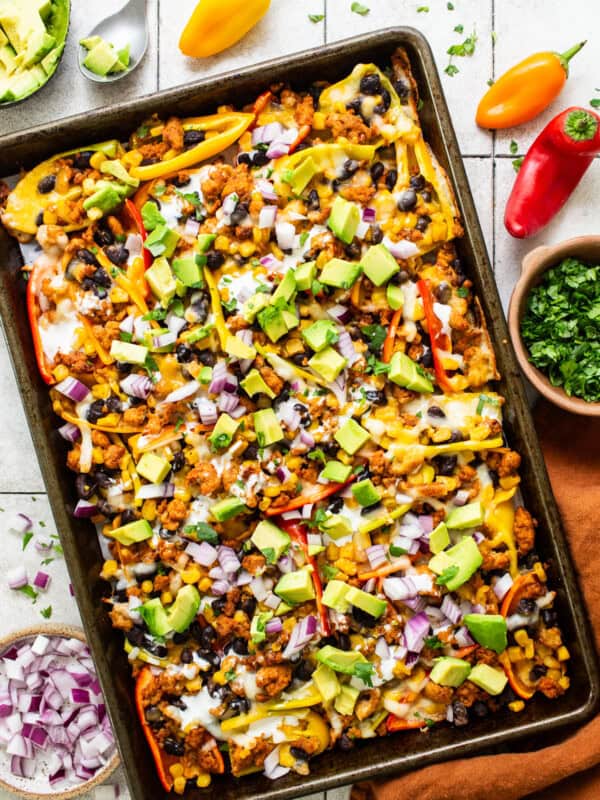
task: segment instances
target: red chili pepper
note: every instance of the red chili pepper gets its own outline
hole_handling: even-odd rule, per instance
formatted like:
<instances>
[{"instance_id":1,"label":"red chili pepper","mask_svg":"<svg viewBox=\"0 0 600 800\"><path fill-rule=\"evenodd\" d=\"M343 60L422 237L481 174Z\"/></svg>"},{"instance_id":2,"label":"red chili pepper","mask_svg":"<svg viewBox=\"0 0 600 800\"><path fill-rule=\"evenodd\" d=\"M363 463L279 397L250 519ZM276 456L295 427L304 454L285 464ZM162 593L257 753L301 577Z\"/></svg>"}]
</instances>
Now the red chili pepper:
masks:
<instances>
[{"instance_id":1,"label":"red chili pepper","mask_svg":"<svg viewBox=\"0 0 600 800\"><path fill-rule=\"evenodd\" d=\"M433 298L427 280L421 279L417 283L417 288L422 298L425 317L427 322L435 374L438 385L444 392L449 393L454 391L442 363L439 351L448 349L449 343L446 335L442 333L441 327L441 322L434 312L433 307Z\"/></svg>"},{"instance_id":2,"label":"red chili pepper","mask_svg":"<svg viewBox=\"0 0 600 800\"><path fill-rule=\"evenodd\" d=\"M306 523L295 520L285 520L281 519L278 524L293 540L300 544L308 564L313 568L311 573L315 592L317 607L321 623L323 634L326 636L330 635L331 631L327 609L323 604L322 599L323 591L322 584L318 569L318 565L314 557L308 554L308 529Z\"/></svg>"},{"instance_id":3,"label":"red chili pepper","mask_svg":"<svg viewBox=\"0 0 600 800\"><path fill-rule=\"evenodd\" d=\"M133 223L134 223L143 242L145 241L148 235L144 225L142 217L137 207L130 199L125 199L125 208ZM142 248L144 264L145 269L147 269L153 264L153 257L149 250Z\"/></svg>"},{"instance_id":4,"label":"red chili pepper","mask_svg":"<svg viewBox=\"0 0 600 800\"><path fill-rule=\"evenodd\" d=\"M520 168L506 207L505 226L510 234L518 238L525 238L533 235L543 228L563 206L600 150L600 117L590 110L578 107L571 107L558 115L544 128L530 148Z\"/></svg>"},{"instance_id":5,"label":"red chili pepper","mask_svg":"<svg viewBox=\"0 0 600 800\"><path fill-rule=\"evenodd\" d=\"M47 270L42 270L39 266L33 268L30 273L27 285L26 298L28 315L36 360L40 374L46 384L53 384L56 382L51 372L51 365L47 358L43 348L43 344L39 326L39 319L41 314L41 310L39 302L39 296L41 289L41 284L46 275Z\"/></svg>"}]
</instances>

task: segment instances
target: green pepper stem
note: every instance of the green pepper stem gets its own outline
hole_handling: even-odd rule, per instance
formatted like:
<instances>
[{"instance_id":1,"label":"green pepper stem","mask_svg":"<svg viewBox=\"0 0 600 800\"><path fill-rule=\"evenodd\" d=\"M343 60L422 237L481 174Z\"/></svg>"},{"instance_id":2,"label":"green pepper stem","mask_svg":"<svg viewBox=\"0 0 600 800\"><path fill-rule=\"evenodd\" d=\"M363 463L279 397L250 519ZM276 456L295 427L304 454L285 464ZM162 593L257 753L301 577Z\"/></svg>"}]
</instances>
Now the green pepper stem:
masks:
<instances>
[{"instance_id":1,"label":"green pepper stem","mask_svg":"<svg viewBox=\"0 0 600 800\"><path fill-rule=\"evenodd\" d=\"M561 54L557 54L561 64L568 77L569 71L569 63L573 56L577 54L583 47L586 44L587 40L585 40L576 44Z\"/></svg>"},{"instance_id":2,"label":"green pepper stem","mask_svg":"<svg viewBox=\"0 0 600 800\"><path fill-rule=\"evenodd\" d=\"M565 134L575 141L588 141L594 138L596 134L598 126L598 120L587 111L581 109L573 111L566 117L564 128Z\"/></svg>"}]
</instances>

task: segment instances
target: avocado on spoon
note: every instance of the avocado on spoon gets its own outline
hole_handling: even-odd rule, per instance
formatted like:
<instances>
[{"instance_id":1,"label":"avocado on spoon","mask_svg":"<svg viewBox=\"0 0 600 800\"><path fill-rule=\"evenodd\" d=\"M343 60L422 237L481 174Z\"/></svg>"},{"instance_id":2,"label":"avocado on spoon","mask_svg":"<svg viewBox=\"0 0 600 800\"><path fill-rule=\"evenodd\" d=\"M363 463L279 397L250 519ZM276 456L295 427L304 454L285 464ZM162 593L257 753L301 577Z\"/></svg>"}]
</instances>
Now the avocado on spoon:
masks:
<instances>
[{"instance_id":1,"label":"avocado on spoon","mask_svg":"<svg viewBox=\"0 0 600 800\"><path fill-rule=\"evenodd\" d=\"M146 0L129 0L121 10L103 20L80 42L79 55L79 68L85 77L95 82L104 83L116 81L132 72L142 60L147 49L149 36L146 12Z\"/></svg>"}]
</instances>

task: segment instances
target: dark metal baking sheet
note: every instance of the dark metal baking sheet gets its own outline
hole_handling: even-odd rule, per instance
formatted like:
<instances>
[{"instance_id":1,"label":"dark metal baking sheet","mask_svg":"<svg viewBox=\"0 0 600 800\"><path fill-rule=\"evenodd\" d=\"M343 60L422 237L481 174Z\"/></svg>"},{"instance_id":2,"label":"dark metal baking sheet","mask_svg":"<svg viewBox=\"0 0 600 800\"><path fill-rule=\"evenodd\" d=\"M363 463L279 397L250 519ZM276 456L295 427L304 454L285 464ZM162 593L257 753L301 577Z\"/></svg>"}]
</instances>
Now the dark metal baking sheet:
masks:
<instances>
[{"instance_id":1,"label":"dark metal baking sheet","mask_svg":"<svg viewBox=\"0 0 600 800\"><path fill-rule=\"evenodd\" d=\"M443 725L426 733L410 732L360 742L352 752L328 751L312 763L309 777L291 774L274 783L259 774L239 779L230 777L216 778L210 788L187 793L192 800L218 795L224 800L283 800L360 780L399 773L437 761L510 747L532 746L541 734L563 726L580 724L595 712L599 691L596 657L588 623L525 396L523 382L511 347L500 301L443 92L428 43L416 29L398 27L382 30L135 100L0 139L0 175L10 175L57 152L123 134L137 127L150 112L181 115L211 112L222 103L245 104L272 82L284 80L299 88L316 79L339 80L359 62L374 62L385 68L396 46L407 50L423 102L421 118L425 136L451 178L464 219L465 236L458 244L461 258L483 304L502 376L500 390L507 398L505 423L508 440L523 456L522 489L528 506L539 522L538 551L551 564L552 582L558 593L559 618L572 656L570 664L571 688L562 698L552 701L537 696L520 715L504 711L459 729ZM47 389L38 376L26 317L19 248L0 226L0 308L17 380L70 573L134 800L159 800L165 797L136 718L129 667L119 635L113 631L101 600L108 587L99 577L102 561L97 539L89 522L73 519L66 508L75 501L73 476L65 466L65 443L58 436Z\"/></svg>"}]
</instances>

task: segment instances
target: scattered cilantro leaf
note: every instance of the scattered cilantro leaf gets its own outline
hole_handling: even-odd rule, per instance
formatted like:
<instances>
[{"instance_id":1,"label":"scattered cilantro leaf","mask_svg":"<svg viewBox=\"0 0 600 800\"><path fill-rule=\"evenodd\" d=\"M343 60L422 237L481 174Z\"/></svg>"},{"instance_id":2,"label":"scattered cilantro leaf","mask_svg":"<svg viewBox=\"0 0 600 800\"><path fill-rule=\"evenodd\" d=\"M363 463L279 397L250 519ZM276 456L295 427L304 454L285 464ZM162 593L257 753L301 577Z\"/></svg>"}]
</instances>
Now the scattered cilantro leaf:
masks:
<instances>
[{"instance_id":1,"label":"scattered cilantro leaf","mask_svg":"<svg viewBox=\"0 0 600 800\"><path fill-rule=\"evenodd\" d=\"M465 33L464 32L464 26L463 24L459 24L455 26L453 30L458 33L461 34Z\"/></svg>"},{"instance_id":2,"label":"scattered cilantro leaf","mask_svg":"<svg viewBox=\"0 0 600 800\"><path fill-rule=\"evenodd\" d=\"M42 559L41 565L46 566L53 562L55 559L51 557L50 557L43 560Z\"/></svg>"},{"instance_id":3,"label":"scattered cilantro leaf","mask_svg":"<svg viewBox=\"0 0 600 800\"><path fill-rule=\"evenodd\" d=\"M270 564L276 564L276 552L274 548L265 548L261 550L261 551L266 560Z\"/></svg>"},{"instance_id":4,"label":"scattered cilantro leaf","mask_svg":"<svg viewBox=\"0 0 600 800\"><path fill-rule=\"evenodd\" d=\"M425 646L431 649L440 649L445 646L435 634L434 636L426 637L424 641Z\"/></svg>"},{"instance_id":5,"label":"scattered cilantro leaf","mask_svg":"<svg viewBox=\"0 0 600 800\"><path fill-rule=\"evenodd\" d=\"M237 306L237 300L234 298L230 299L232 300L226 301L221 301L222 306L230 313L231 313L236 310Z\"/></svg>"},{"instance_id":6,"label":"scattered cilantro leaf","mask_svg":"<svg viewBox=\"0 0 600 800\"><path fill-rule=\"evenodd\" d=\"M218 544L219 538L215 529L208 524L203 522L199 522L192 525L185 526L183 532L189 536L193 536L198 541L205 541L211 544Z\"/></svg>"},{"instance_id":7,"label":"scattered cilantro leaf","mask_svg":"<svg viewBox=\"0 0 600 800\"><path fill-rule=\"evenodd\" d=\"M325 16L324 14L310 14L309 13L308 18L312 23L316 23L320 22L324 20Z\"/></svg>"},{"instance_id":8,"label":"scattered cilantro leaf","mask_svg":"<svg viewBox=\"0 0 600 800\"><path fill-rule=\"evenodd\" d=\"M452 45L447 49L447 54L451 56L464 57L471 56L474 54L476 46L477 38L475 31L461 43Z\"/></svg>"},{"instance_id":9,"label":"scattered cilantro leaf","mask_svg":"<svg viewBox=\"0 0 600 800\"><path fill-rule=\"evenodd\" d=\"M133 336L131 333L124 331L120 331L119 333L119 337L120 341L126 342L129 343L133 341Z\"/></svg>"},{"instance_id":10,"label":"scattered cilantro leaf","mask_svg":"<svg viewBox=\"0 0 600 800\"><path fill-rule=\"evenodd\" d=\"M327 564L325 564L321 567L321 571L323 575L328 581L333 579L338 574L339 570L335 567L331 566Z\"/></svg>"},{"instance_id":11,"label":"scattered cilantro leaf","mask_svg":"<svg viewBox=\"0 0 600 800\"><path fill-rule=\"evenodd\" d=\"M453 3L451 2L447 2L447 9L450 11L455 9L455 7Z\"/></svg>"},{"instance_id":12,"label":"scattered cilantro leaf","mask_svg":"<svg viewBox=\"0 0 600 800\"><path fill-rule=\"evenodd\" d=\"M590 106L594 108L600 108L600 98L594 98L590 100Z\"/></svg>"},{"instance_id":13,"label":"scattered cilantro leaf","mask_svg":"<svg viewBox=\"0 0 600 800\"><path fill-rule=\"evenodd\" d=\"M466 286L462 286L457 289L457 295L462 298L467 298L469 295L469 290Z\"/></svg>"},{"instance_id":14,"label":"scattered cilantro leaf","mask_svg":"<svg viewBox=\"0 0 600 800\"><path fill-rule=\"evenodd\" d=\"M32 586L28 584L24 586L19 588L18 591L30 598L34 603L36 602L38 597L38 593L34 590Z\"/></svg>"},{"instance_id":15,"label":"scattered cilantro leaf","mask_svg":"<svg viewBox=\"0 0 600 800\"><path fill-rule=\"evenodd\" d=\"M449 63L444 70L445 73L451 77L453 77L460 72L459 68L455 65L451 63Z\"/></svg>"},{"instance_id":16,"label":"scattered cilantro leaf","mask_svg":"<svg viewBox=\"0 0 600 800\"><path fill-rule=\"evenodd\" d=\"M367 686L372 687L373 685L372 680L372 676L374 672L374 665L370 662L359 662L354 665L354 675L363 681Z\"/></svg>"},{"instance_id":17,"label":"scattered cilantro leaf","mask_svg":"<svg viewBox=\"0 0 600 800\"><path fill-rule=\"evenodd\" d=\"M516 155L518 151L518 144L513 138L510 143L509 148L510 152L512 155Z\"/></svg>"},{"instance_id":18,"label":"scattered cilantro leaf","mask_svg":"<svg viewBox=\"0 0 600 800\"><path fill-rule=\"evenodd\" d=\"M325 454L322 449L318 448L306 454L310 460L318 461L316 460L321 461L324 466L327 462L327 458Z\"/></svg>"},{"instance_id":19,"label":"scattered cilantro leaf","mask_svg":"<svg viewBox=\"0 0 600 800\"><path fill-rule=\"evenodd\" d=\"M370 8L356 1L351 3L351 11L362 16L368 15L370 11Z\"/></svg>"},{"instance_id":20,"label":"scattered cilantro leaf","mask_svg":"<svg viewBox=\"0 0 600 800\"><path fill-rule=\"evenodd\" d=\"M519 171L522 164L524 160L524 157L520 157L518 158L513 160L512 163L514 169L517 173Z\"/></svg>"},{"instance_id":21,"label":"scattered cilantro leaf","mask_svg":"<svg viewBox=\"0 0 600 800\"><path fill-rule=\"evenodd\" d=\"M377 324L371 324L362 327L361 332L367 339L368 349L375 354L379 352L385 340L387 333L384 326Z\"/></svg>"},{"instance_id":22,"label":"scattered cilantro leaf","mask_svg":"<svg viewBox=\"0 0 600 800\"><path fill-rule=\"evenodd\" d=\"M389 372L390 364L387 364L380 361L371 353L367 358L367 367L366 372L374 375L385 374Z\"/></svg>"},{"instance_id":23,"label":"scattered cilantro leaf","mask_svg":"<svg viewBox=\"0 0 600 800\"><path fill-rule=\"evenodd\" d=\"M33 532L30 531L25 533L22 542L22 550L24 551L27 547L34 535Z\"/></svg>"},{"instance_id":24,"label":"scattered cilantro leaf","mask_svg":"<svg viewBox=\"0 0 600 800\"><path fill-rule=\"evenodd\" d=\"M52 610L52 605L50 605L44 609L41 610L40 613L45 619L49 619L51 618L53 609Z\"/></svg>"},{"instance_id":25,"label":"scattered cilantro leaf","mask_svg":"<svg viewBox=\"0 0 600 800\"><path fill-rule=\"evenodd\" d=\"M236 677L236 671L233 669L225 672L225 679L229 682L235 679Z\"/></svg>"},{"instance_id":26,"label":"scattered cilantro leaf","mask_svg":"<svg viewBox=\"0 0 600 800\"><path fill-rule=\"evenodd\" d=\"M449 581L457 575L460 569L458 565L454 564L445 569L438 577L435 584L443 586L447 585Z\"/></svg>"},{"instance_id":27,"label":"scattered cilantro leaf","mask_svg":"<svg viewBox=\"0 0 600 800\"><path fill-rule=\"evenodd\" d=\"M417 13L428 13L430 9L429 8L428 6L419 6L417 9Z\"/></svg>"}]
</instances>

